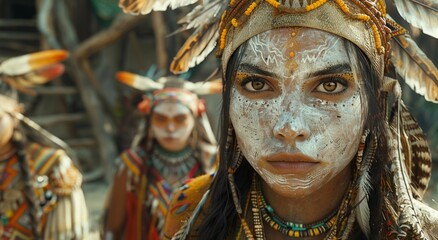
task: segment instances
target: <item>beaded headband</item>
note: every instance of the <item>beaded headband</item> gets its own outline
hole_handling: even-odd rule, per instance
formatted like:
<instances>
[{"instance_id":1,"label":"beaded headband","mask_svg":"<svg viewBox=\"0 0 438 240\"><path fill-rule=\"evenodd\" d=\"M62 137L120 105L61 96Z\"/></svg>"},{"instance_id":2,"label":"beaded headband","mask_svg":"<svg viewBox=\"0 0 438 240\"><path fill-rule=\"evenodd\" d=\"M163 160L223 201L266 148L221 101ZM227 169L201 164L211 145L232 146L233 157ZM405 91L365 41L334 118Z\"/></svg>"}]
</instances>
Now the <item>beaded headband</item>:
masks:
<instances>
[{"instance_id":1,"label":"beaded headband","mask_svg":"<svg viewBox=\"0 0 438 240\"><path fill-rule=\"evenodd\" d=\"M419 94L424 95L426 100L438 103L438 70L410 37L408 33L394 21L386 12L386 4L384 0L232 0L228 1L218 0L206 0L199 4L185 17L178 22L183 25L179 31L194 29L193 33L187 40L175 57L169 69L175 73L182 73L202 62L208 55L218 45L217 55L222 57L222 67L225 74L228 61L234 51L243 43L255 35L275 28L290 27L307 27L326 31L349 40L361 49L366 55L382 81L388 69L393 67L399 75L403 77L408 85ZM425 33L438 39L438 5L435 1L425 0L396 0L395 4L401 16L415 27L422 29ZM119 0L120 6L127 12L136 14L140 13L144 14L153 10L162 10L190 4L196 1L170 0L166 1L156 0Z\"/></svg>"},{"instance_id":2,"label":"beaded headband","mask_svg":"<svg viewBox=\"0 0 438 240\"><path fill-rule=\"evenodd\" d=\"M222 57L222 65L225 72L228 61L232 54L239 46L252 37L258 34L272 29L293 26L314 28L329 32L347 39L355 44L366 54L381 77L383 76L385 63L388 62L390 49L389 44L389 38L393 32L400 34L404 32L402 28L395 24L387 28L386 14L382 0L377 1L341 0L332 1L324 0L296 0L292 1L284 0L279 1L271 0L239 1L231 0L228 9L224 12L220 26L220 34L218 55ZM249 24L249 22L255 22L258 24Z\"/></svg>"},{"instance_id":3,"label":"beaded headband","mask_svg":"<svg viewBox=\"0 0 438 240\"><path fill-rule=\"evenodd\" d=\"M123 83L138 90L148 93L152 92L152 95L144 95L142 101L137 106L140 111L145 114L149 114L152 108L157 105L164 102L181 103L190 109L195 116L200 116L206 109L204 101L196 95L201 95L212 94L221 92L222 86L219 80L208 82L194 83L186 81L182 79L174 77L163 77L155 81L146 77L126 72L118 72L117 75L118 80Z\"/></svg>"}]
</instances>

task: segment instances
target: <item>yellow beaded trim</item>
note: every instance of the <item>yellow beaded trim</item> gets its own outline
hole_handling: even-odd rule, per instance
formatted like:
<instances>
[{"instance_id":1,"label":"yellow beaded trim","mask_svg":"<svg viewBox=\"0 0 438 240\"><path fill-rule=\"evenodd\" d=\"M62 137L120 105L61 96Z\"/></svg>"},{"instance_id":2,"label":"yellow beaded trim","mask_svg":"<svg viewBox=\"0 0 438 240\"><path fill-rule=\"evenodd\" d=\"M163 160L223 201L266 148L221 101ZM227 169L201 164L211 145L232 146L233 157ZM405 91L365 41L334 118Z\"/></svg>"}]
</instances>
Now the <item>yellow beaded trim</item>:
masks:
<instances>
[{"instance_id":1,"label":"yellow beaded trim","mask_svg":"<svg viewBox=\"0 0 438 240\"><path fill-rule=\"evenodd\" d=\"M266 0L266 2L273 6L273 7L278 8L280 5L280 3L274 0Z\"/></svg>"},{"instance_id":2,"label":"yellow beaded trim","mask_svg":"<svg viewBox=\"0 0 438 240\"><path fill-rule=\"evenodd\" d=\"M250 16L253 11L255 8L256 6L257 8L257 4L258 3L254 2L246 9L245 14L245 15Z\"/></svg>"},{"instance_id":3,"label":"yellow beaded trim","mask_svg":"<svg viewBox=\"0 0 438 240\"><path fill-rule=\"evenodd\" d=\"M312 11L316 9L325 4L328 0L318 0L318 1L311 4L305 7L305 10L309 12L310 11Z\"/></svg>"},{"instance_id":4,"label":"yellow beaded trim","mask_svg":"<svg viewBox=\"0 0 438 240\"><path fill-rule=\"evenodd\" d=\"M236 4L237 0L230 0L229 6L230 5L232 7Z\"/></svg>"},{"instance_id":5,"label":"yellow beaded trim","mask_svg":"<svg viewBox=\"0 0 438 240\"><path fill-rule=\"evenodd\" d=\"M351 12L347 4L342 0L334 0L334 1L346 15L354 19L369 23L372 29L376 48L379 54L385 53L387 44L383 45L387 38L390 31L385 25L384 19L382 18L380 14L374 15L376 10L382 13L383 16L386 15L386 10L384 0L377 0L374 6L369 3L365 4L358 0L351 0L351 2L355 4L365 12L355 14ZM227 14L223 13L220 25L221 32L219 48L220 47L218 54L221 54L226 45L227 29L232 26L236 28L243 24L252 13L262 0L246 1L231 0L229 5L232 9L228 17L232 19L227 21ZM290 9L282 6L280 2L276 0L263 0L275 8L289 13L293 13L308 12L317 9L329 1L327 0L319 0L301 9ZM233 17L243 10L244 9L244 15L239 17L240 18ZM378 30L380 25L381 31Z\"/></svg>"},{"instance_id":6,"label":"yellow beaded trim","mask_svg":"<svg viewBox=\"0 0 438 240\"><path fill-rule=\"evenodd\" d=\"M234 18L231 20L231 24L236 28L237 28L239 24L238 23L236 18Z\"/></svg>"},{"instance_id":7,"label":"yellow beaded trim","mask_svg":"<svg viewBox=\"0 0 438 240\"><path fill-rule=\"evenodd\" d=\"M220 49L224 49L225 47L226 38L227 34L227 30L225 27L222 31L220 39Z\"/></svg>"}]
</instances>

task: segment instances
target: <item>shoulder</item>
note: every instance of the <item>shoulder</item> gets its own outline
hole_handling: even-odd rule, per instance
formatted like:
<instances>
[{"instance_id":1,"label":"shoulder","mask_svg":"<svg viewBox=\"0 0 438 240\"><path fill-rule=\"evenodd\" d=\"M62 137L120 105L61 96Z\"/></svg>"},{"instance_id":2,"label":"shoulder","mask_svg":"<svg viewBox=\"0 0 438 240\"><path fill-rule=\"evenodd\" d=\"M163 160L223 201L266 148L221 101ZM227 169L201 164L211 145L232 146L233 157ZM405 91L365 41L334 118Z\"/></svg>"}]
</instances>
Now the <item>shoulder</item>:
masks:
<instances>
[{"instance_id":1,"label":"shoulder","mask_svg":"<svg viewBox=\"0 0 438 240\"><path fill-rule=\"evenodd\" d=\"M37 143L30 143L27 149L27 155L33 166L35 175L46 175L49 179L49 186L57 196L63 196L70 195L72 191L81 187L82 183L82 176L78 169L74 165L70 158L64 150L50 147L43 146Z\"/></svg>"},{"instance_id":2,"label":"shoulder","mask_svg":"<svg viewBox=\"0 0 438 240\"><path fill-rule=\"evenodd\" d=\"M30 143L27 147L26 151L27 157L30 162L34 167L34 173L40 175L44 175L48 173L54 166L58 165L63 157L67 155L65 153L63 150L44 146L37 143Z\"/></svg>"},{"instance_id":3,"label":"shoulder","mask_svg":"<svg viewBox=\"0 0 438 240\"><path fill-rule=\"evenodd\" d=\"M182 186L178 192L174 196L171 204L168 211L164 230L164 234L165 238L171 238L182 226L190 217L205 193L209 188L214 176L213 174L206 174L193 179L188 183Z\"/></svg>"},{"instance_id":4,"label":"shoulder","mask_svg":"<svg viewBox=\"0 0 438 240\"><path fill-rule=\"evenodd\" d=\"M136 176L140 176L141 170L143 164L143 160L142 160L145 156L145 155L144 151L140 148L133 148L131 149L127 149L123 151L120 155L119 160L119 171L122 170L127 169L131 173Z\"/></svg>"},{"instance_id":5,"label":"shoulder","mask_svg":"<svg viewBox=\"0 0 438 240\"><path fill-rule=\"evenodd\" d=\"M417 200L414 200L414 205L417 211L417 213L422 224L423 229L426 233L432 239L438 239L438 211L428 206L424 203Z\"/></svg>"}]
</instances>

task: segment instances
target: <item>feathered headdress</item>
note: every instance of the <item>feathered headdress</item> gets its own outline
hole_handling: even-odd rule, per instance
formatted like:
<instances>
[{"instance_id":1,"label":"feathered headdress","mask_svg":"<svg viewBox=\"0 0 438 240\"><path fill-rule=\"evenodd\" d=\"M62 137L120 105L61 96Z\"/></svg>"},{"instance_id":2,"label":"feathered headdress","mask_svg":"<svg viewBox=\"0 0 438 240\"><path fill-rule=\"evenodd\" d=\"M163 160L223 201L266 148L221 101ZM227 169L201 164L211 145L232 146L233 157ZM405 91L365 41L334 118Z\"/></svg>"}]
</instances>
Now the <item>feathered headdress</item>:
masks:
<instances>
[{"instance_id":1,"label":"feathered headdress","mask_svg":"<svg viewBox=\"0 0 438 240\"><path fill-rule=\"evenodd\" d=\"M217 142L207 116L205 103L203 99L199 99L198 96L212 94L216 94L222 92L222 84L221 80L216 80L205 82L192 83L176 76L162 77L155 81L147 77L127 72L119 72L115 75L119 81L127 85L144 93L142 101L136 105L140 112L146 115L150 114L154 107L159 104L165 102L181 103L191 110L197 121L197 126L201 139L197 144L205 151L213 154L216 150ZM133 146L137 146L143 139L145 131L139 131L132 144ZM211 163L203 163L207 169L211 169Z\"/></svg>"},{"instance_id":2,"label":"feathered headdress","mask_svg":"<svg viewBox=\"0 0 438 240\"><path fill-rule=\"evenodd\" d=\"M61 50L46 50L48 51L43 51L11 58L6 60L0 64L0 80L14 88L26 92L31 92L30 87L43 84L61 75L64 71L64 67L60 62L64 60L68 57L68 52Z\"/></svg>"},{"instance_id":3,"label":"feathered headdress","mask_svg":"<svg viewBox=\"0 0 438 240\"><path fill-rule=\"evenodd\" d=\"M25 93L34 93L31 88L40 85L44 84L53 79L61 75L64 71L64 66L60 62L66 59L69 55L67 51L61 50L47 50L11 58L8 59L0 63L0 97L7 99L16 98L16 90L19 90ZM53 144L66 150L69 155L75 160L73 152L65 142L48 132L36 123L19 112L12 111L12 113L1 105L5 103L0 103L0 110L4 110L22 123L30 130L29 134L33 135L37 138L43 137L42 142L49 144ZM16 102L16 99L11 100Z\"/></svg>"},{"instance_id":4,"label":"feathered headdress","mask_svg":"<svg viewBox=\"0 0 438 240\"><path fill-rule=\"evenodd\" d=\"M409 34L387 14L385 0L232 0L228 1L208 0L199 5L181 21L182 29L195 29L178 53L171 64L171 71L178 73L184 72L201 62L217 46L217 55L221 57L223 72L226 73L226 67L231 56L238 47L253 36L274 28L297 26L314 28L329 32L342 37L352 42L364 52L382 82L382 91L395 94L396 102L388 121L390 157L391 180L395 198L394 202L397 206L392 214L396 227L391 233L397 238L406 236L407 232L422 239L427 238L422 228L414 203L416 198L422 198L430 178L431 157L422 131L401 101L400 87L398 81L390 78L390 69L394 69L414 91L423 96L429 101L438 103L438 70L419 48ZM414 26L422 29L424 33L438 38L438 2L434 0L396 0L395 4L401 16ZM364 233L368 235L370 218L367 201L361 201L356 212L357 221ZM369 189L366 176L360 179L359 197L367 199ZM153 0L131 0L139 5L150 5L163 1ZM367 175L370 168L361 168L361 175ZM133 8L124 8L129 13ZM138 9L133 11L139 13Z\"/></svg>"},{"instance_id":5,"label":"feathered headdress","mask_svg":"<svg viewBox=\"0 0 438 240\"><path fill-rule=\"evenodd\" d=\"M205 104L202 100L198 99L198 95L204 95L220 93L222 90L222 84L220 80L216 80L207 82L200 82L194 83L175 77L162 77L155 81L147 77L127 72L118 72L116 76L119 81L133 88L141 91L145 93L153 93L150 95L144 95L142 101L137 106L140 111L145 114L149 114L151 109L156 105L163 102L176 102L181 103L189 108L195 116L200 116L205 110Z\"/></svg>"}]
</instances>

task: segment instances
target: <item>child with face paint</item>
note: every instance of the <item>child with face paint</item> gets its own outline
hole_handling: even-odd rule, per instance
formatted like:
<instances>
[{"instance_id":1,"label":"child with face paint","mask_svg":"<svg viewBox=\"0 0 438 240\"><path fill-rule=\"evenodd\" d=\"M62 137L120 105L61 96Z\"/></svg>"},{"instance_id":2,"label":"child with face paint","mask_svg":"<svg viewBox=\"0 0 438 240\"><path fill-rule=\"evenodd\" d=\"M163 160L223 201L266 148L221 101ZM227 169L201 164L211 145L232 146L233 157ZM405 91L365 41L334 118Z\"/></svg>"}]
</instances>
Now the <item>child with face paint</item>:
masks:
<instances>
[{"instance_id":1,"label":"child with face paint","mask_svg":"<svg viewBox=\"0 0 438 240\"><path fill-rule=\"evenodd\" d=\"M178 188L185 182L197 176L212 172L214 167L216 147L216 142L206 115L204 101L198 98L197 94L209 94L221 92L221 83L217 81L204 83L192 83L176 77L169 77L161 78L156 82L148 78L121 71L117 76L120 81L147 94L138 105L138 109L145 115L143 125L133 142L132 147L121 154L119 166L110 195L105 226L105 239L161 239L161 234L170 201Z\"/></svg>"},{"instance_id":2,"label":"child with face paint","mask_svg":"<svg viewBox=\"0 0 438 240\"><path fill-rule=\"evenodd\" d=\"M62 74L64 67L59 62L65 59L68 54L61 50L49 50L9 59L0 64L0 213L1 217L0 226L0 239L88 239L88 214L83 193L81 188L82 176L67 154L68 147L59 139L47 132L29 119L22 115L22 107L17 100L17 89L27 92L33 91L29 87L44 83Z\"/></svg>"},{"instance_id":3,"label":"child with face paint","mask_svg":"<svg viewBox=\"0 0 438 240\"><path fill-rule=\"evenodd\" d=\"M197 7L182 22L189 28L199 25L174 59L170 69L176 72L185 71L203 59L211 49L209 44L217 37L218 54L221 58L224 82L219 170L213 179L202 177L194 180L176 194L169 211L164 232L165 239L398 239L438 239L438 212L421 202L430 178L431 156L421 129L402 103L399 82L393 78L395 71L428 100L438 102L437 69L421 52L403 29L386 14L385 1L351 0L232 0L228 1L209 1ZM435 5L421 1L415 3L401 0L396 2L403 16L433 36L438 37L438 21ZM121 5L127 12L142 13L181 5L181 1L170 1L167 5L160 1L137 0L129 1L120 0ZM406 9L415 9L424 14L417 14Z\"/></svg>"}]
</instances>

